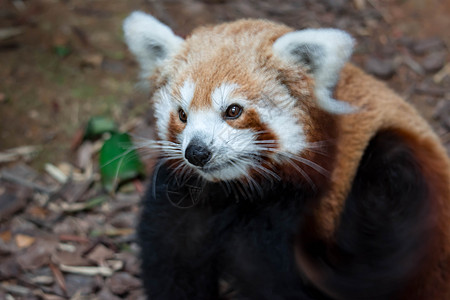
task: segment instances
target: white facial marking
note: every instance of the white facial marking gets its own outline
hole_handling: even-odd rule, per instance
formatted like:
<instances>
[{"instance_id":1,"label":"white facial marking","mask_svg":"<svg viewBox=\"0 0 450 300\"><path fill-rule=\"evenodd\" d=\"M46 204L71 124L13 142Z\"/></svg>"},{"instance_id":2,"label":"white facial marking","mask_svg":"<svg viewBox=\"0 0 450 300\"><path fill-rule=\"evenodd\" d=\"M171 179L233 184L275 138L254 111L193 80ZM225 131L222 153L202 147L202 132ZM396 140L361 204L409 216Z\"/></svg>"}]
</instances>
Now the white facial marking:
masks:
<instances>
[{"instance_id":1,"label":"white facial marking","mask_svg":"<svg viewBox=\"0 0 450 300\"><path fill-rule=\"evenodd\" d=\"M238 103L236 102L231 102L233 101L232 96L233 92L239 88L239 85L232 83L222 83L219 87L214 90L211 96L213 107L218 111L225 110L228 105L234 103ZM237 102L240 99L236 99Z\"/></svg>"},{"instance_id":2,"label":"white facial marking","mask_svg":"<svg viewBox=\"0 0 450 300\"><path fill-rule=\"evenodd\" d=\"M194 111L190 112L188 122L185 129L182 134L182 149L184 154L187 147L192 140L197 139L204 143L212 153L211 159L202 169L192 165L186 160L186 164L190 165L194 169L207 180L229 180L238 178L244 176L248 171L252 162L248 153L256 153L254 146L255 134L251 130L241 129L236 129L227 124L223 119L220 111L211 108L207 110Z\"/></svg>"},{"instance_id":3,"label":"white facial marking","mask_svg":"<svg viewBox=\"0 0 450 300\"><path fill-rule=\"evenodd\" d=\"M268 125L271 130L273 130L278 138L279 146L281 151L297 154L301 152L307 145L302 125L299 123L298 116L294 115L294 104L296 100L288 95L280 95L271 101L262 99L257 107L261 120L261 121Z\"/></svg>"},{"instance_id":4,"label":"white facial marking","mask_svg":"<svg viewBox=\"0 0 450 300\"><path fill-rule=\"evenodd\" d=\"M195 85L193 81L189 79L185 81L179 91L180 91L181 101L181 106L185 109L187 109L190 105L193 99L194 94L195 90Z\"/></svg>"},{"instance_id":5,"label":"white facial marking","mask_svg":"<svg viewBox=\"0 0 450 300\"><path fill-rule=\"evenodd\" d=\"M156 124L158 133L158 137L162 140L167 140L168 131L168 127L170 119L170 114L176 107L170 96L170 92L168 87L163 87L155 93L154 97L155 101L155 106L154 104L155 112Z\"/></svg>"}]
</instances>

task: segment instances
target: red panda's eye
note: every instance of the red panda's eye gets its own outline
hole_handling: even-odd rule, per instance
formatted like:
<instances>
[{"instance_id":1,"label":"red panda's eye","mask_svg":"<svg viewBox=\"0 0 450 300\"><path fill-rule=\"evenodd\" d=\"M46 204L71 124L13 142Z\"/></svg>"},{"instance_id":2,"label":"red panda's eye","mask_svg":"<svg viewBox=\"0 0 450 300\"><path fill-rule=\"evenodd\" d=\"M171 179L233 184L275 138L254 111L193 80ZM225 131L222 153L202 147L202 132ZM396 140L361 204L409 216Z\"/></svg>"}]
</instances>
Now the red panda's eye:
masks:
<instances>
[{"instance_id":1,"label":"red panda's eye","mask_svg":"<svg viewBox=\"0 0 450 300\"><path fill-rule=\"evenodd\" d=\"M187 121L187 115L184 111L184 110L180 108L179 111L179 119L184 123L188 122Z\"/></svg>"},{"instance_id":2,"label":"red panda's eye","mask_svg":"<svg viewBox=\"0 0 450 300\"><path fill-rule=\"evenodd\" d=\"M239 117L241 115L242 111L242 107L236 104L231 104L227 109L225 113L225 118L230 119L235 119Z\"/></svg>"}]
</instances>

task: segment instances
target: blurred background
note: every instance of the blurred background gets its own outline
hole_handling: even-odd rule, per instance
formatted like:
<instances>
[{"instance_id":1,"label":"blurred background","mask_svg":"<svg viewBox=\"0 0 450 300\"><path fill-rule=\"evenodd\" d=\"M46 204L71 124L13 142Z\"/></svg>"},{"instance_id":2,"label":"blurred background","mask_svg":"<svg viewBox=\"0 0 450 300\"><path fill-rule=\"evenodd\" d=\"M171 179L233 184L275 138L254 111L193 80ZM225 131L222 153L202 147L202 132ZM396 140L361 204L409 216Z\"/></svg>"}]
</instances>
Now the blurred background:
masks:
<instances>
[{"instance_id":1,"label":"blurred background","mask_svg":"<svg viewBox=\"0 0 450 300\"><path fill-rule=\"evenodd\" d=\"M130 157L127 172L111 174L100 167L122 153L104 150L106 141L120 145L128 141L127 132L139 137L153 138L152 115L145 93L138 91L135 85L138 72L137 65L123 43L122 20L133 10L147 11L171 27L177 35L185 37L197 26L245 18L265 18L281 22L298 29L309 27L337 27L349 32L358 40L352 62L379 78L415 106L430 123L450 153L450 1L446 0L211 0L130 0L124 1L92 0L1 0L0 5L0 294L0 299L142 299L133 229L138 207L139 197L145 187L145 175L153 160L135 161L136 156ZM117 177L126 182L118 187Z\"/></svg>"}]
</instances>

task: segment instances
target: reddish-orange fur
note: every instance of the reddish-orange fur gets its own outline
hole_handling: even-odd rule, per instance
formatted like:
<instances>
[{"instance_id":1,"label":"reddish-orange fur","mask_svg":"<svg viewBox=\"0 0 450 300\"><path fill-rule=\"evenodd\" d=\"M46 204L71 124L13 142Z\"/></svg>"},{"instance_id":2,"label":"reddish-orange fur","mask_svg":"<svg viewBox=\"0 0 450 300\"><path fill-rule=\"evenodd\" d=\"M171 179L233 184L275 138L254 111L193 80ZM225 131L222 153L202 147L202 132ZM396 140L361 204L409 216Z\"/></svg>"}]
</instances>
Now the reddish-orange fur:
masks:
<instances>
[{"instance_id":1,"label":"reddish-orange fur","mask_svg":"<svg viewBox=\"0 0 450 300\"><path fill-rule=\"evenodd\" d=\"M321 166L330 172L330 179L307 166L301 165L324 195L318 200L311 229L324 239L331 242L362 156L370 140L380 131L392 130L400 134L411 147L427 179L431 193L429 199L432 203L432 212L430 216L430 226L434 226L436 234L429 246L427 258L421 272L411 283L411 294L407 290L404 299L450 299L450 162L437 137L426 123L412 107L381 83L350 64L344 67L334 93L336 99L348 102L358 108L355 113L339 116L332 116L320 109L314 96L314 79L302 68L284 63L272 53L272 45L277 38L293 30L285 26L265 21L244 20L212 27L199 28L192 34L166 70L157 70L155 77L158 87L164 84L169 73L175 69L174 85L180 87L187 80L192 80L196 86L190 109L195 110L212 107L211 93L223 83L237 83L240 87L233 93L242 96L253 103L265 97L267 93L283 85L298 102L296 106L296 116L302 125L308 142L324 141L328 143L324 149L325 153L318 153L311 150L304 151L301 156ZM239 119L225 121L232 127L241 129L248 128L266 133L260 135L259 140L278 140L277 135L265 124L255 110L245 110ZM286 163L276 166L277 172L282 179L297 182L306 181L293 167ZM184 128L176 113L171 113L167 140L175 141ZM269 168L272 162L268 161L262 164ZM282 93L279 89L273 93ZM281 147L278 142L274 147Z\"/></svg>"}]
</instances>

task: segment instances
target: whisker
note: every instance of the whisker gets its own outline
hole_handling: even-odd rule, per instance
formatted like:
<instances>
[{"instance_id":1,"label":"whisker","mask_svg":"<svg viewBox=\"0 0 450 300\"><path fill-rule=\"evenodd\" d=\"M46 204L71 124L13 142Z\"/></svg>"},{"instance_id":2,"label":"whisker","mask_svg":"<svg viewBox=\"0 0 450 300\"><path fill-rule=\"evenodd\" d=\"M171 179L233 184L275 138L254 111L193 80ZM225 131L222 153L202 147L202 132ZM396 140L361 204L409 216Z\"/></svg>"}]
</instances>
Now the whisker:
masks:
<instances>
[{"instance_id":1,"label":"whisker","mask_svg":"<svg viewBox=\"0 0 450 300\"><path fill-rule=\"evenodd\" d=\"M252 133L256 135L270 132L267 130L262 130L253 132Z\"/></svg>"},{"instance_id":2,"label":"whisker","mask_svg":"<svg viewBox=\"0 0 450 300\"><path fill-rule=\"evenodd\" d=\"M186 165L182 163L184 162L180 160L181 161L176 161L175 163L168 167L170 168L171 166L175 166L177 167L173 168L171 172L175 174L178 170L185 166ZM178 163L177 165L175 164Z\"/></svg>"},{"instance_id":3,"label":"whisker","mask_svg":"<svg viewBox=\"0 0 450 300\"><path fill-rule=\"evenodd\" d=\"M261 169L261 171L266 172L263 174L267 173L273 176L273 178L277 180L278 181L282 180L281 179L281 177L274 172L265 167L261 165L255 165L256 168Z\"/></svg>"},{"instance_id":4,"label":"whisker","mask_svg":"<svg viewBox=\"0 0 450 300\"><path fill-rule=\"evenodd\" d=\"M259 144L271 144L275 145L277 144L275 140L257 140L252 143Z\"/></svg>"},{"instance_id":5,"label":"whisker","mask_svg":"<svg viewBox=\"0 0 450 300\"><path fill-rule=\"evenodd\" d=\"M184 184L191 179L194 174L194 171L187 165L185 163L180 171L180 176L182 184Z\"/></svg>"},{"instance_id":6,"label":"whisker","mask_svg":"<svg viewBox=\"0 0 450 300\"><path fill-rule=\"evenodd\" d=\"M299 166L292 161L293 160L288 159L287 162L303 176L308 182L310 184L314 191L317 189L316 186L312 180L306 172Z\"/></svg>"},{"instance_id":7,"label":"whisker","mask_svg":"<svg viewBox=\"0 0 450 300\"><path fill-rule=\"evenodd\" d=\"M308 152L316 153L323 156L328 157L329 157L329 152L323 149L306 148L305 151L310 151Z\"/></svg>"},{"instance_id":8,"label":"whisker","mask_svg":"<svg viewBox=\"0 0 450 300\"><path fill-rule=\"evenodd\" d=\"M247 180L248 184L250 188L253 193L258 193L261 197L264 193L261 187L252 177L247 174L246 170L245 170L234 161L232 160L230 160L235 167L239 169Z\"/></svg>"},{"instance_id":9,"label":"whisker","mask_svg":"<svg viewBox=\"0 0 450 300\"><path fill-rule=\"evenodd\" d=\"M328 177L330 176L330 172L321 166L314 162L299 156L293 155L288 156L292 159L304 164L310 167L323 175Z\"/></svg>"},{"instance_id":10,"label":"whisker","mask_svg":"<svg viewBox=\"0 0 450 300\"><path fill-rule=\"evenodd\" d=\"M244 198L245 199L249 199L251 198L251 194L249 194L247 189L243 182L240 180L236 182L236 186L237 188L241 193L241 194Z\"/></svg>"},{"instance_id":11,"label":"whisker","mask_svg":"<svg viewBox=\"0 0 450 300\"><path fill-rule=\"evenodd\" d=\"M276 179L277 180L281 180L281 179L277 174L263 166L259 163L255 163L259 159L255 159L255 157L261 156L255 153L247 153L243 155L243 157L242 161L246 162L247 163L252 164L252 167L256 168L255 171L256 171L267 179L270 180ZM273 176L273 178L272 179L269 175Z\"/></svg>"},{"instance_id":12,"label":"whisker","mask_svg":"<svg viewBox=\"0 0 450 300\"><path fill-rule=\"evenodd\" d=\"M297 161L306 165L325 176L329 177L330 176L330 172L321 166L316 163L312 161L297 155L292 154L287 152L281 151L278 149L271 148L265 147L257 147L255 148L259 151L267 151L272 152L291 159Z\"/></svg>"},{"instance_id":13,"label":"whisker","mask_svg":"<svg viewBox=\"0 0 450 300\"><path fill-rule=\"evenodd\" d=\"M239 193L238 193L239 191L236 186L238 184L234 181L230 181L228 182L231 190L232 191L237 202L239 202ZM225 182L227 182L226 180Z\"/></svg>"},{"instance_id":14,"label":"whisker","mask_svg":"<svg viewBox=\"0 0 450 300\"><path fill-rule=\"evenodd\" d=\"M132 152L136 149L130 148L125 151L125 152L118 155L105 163L100 166L100 168L102 168L110 164L119 159L125 159L123 158Z\"/></svg>"}]
</instances>

